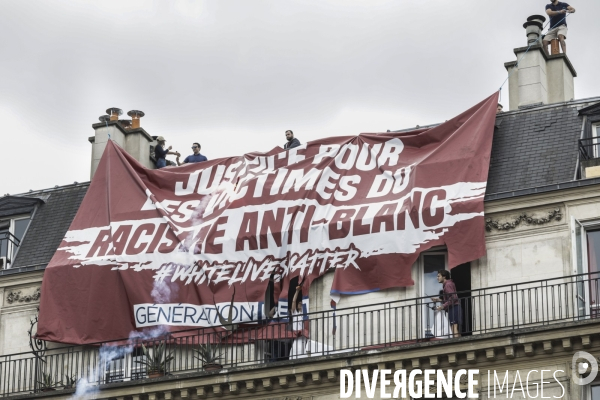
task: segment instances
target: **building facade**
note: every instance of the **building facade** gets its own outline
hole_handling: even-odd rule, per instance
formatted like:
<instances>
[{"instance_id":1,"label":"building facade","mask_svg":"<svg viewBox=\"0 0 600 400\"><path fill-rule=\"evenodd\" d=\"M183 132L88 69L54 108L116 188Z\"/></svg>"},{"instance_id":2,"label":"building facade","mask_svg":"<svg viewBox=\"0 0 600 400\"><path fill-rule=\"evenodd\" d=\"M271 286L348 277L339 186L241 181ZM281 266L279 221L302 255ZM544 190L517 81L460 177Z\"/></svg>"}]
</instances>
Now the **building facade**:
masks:
<instances>
[{"instance_id":1,"label":"building facade","mask_svg":"<svg viewBox=\"0 0 600 400\"><path fill-rule=\"evenodd\" d=\"M510 74L510 111L497 115L485 204L487 256L452 269L463 311L462 337L451 337L445 317L440 318L431 308L438 289L437 270L447 268L447 252L442 246L423 253L412 269L413 286L342 298L333 311L329 296L333 275L328 273L311 285L309 317L305 323L307 355L296 357L290 349L297 341L286 323L258 332L255 328L228 330L216 339L196 330L168 340L146 343L151 353L145 354L138 345L127 347L118 355L103 359L103 346L73 347L38 342L33 337L44 270L67 230L88 188L88 182L0 197L0 345L0 396L13 398L184 399L220 398L275 399L340 399L340 370L363 371L436 369L478 369L477 394L482 398L506 397L506 392L496 393L494 377L507 378L511 390L521 381L510 397L532 397L550 375L540 396L578 400L600 400L600 379L584 385L575 384L574 376L588 376L592 371L573 371L573 355L580 350L600 358L600 157L600 98L573 100L573 79L577 75L566 54L550 55L535 42L541 32L538 16L532 16L525 25L529 46L514 50L518 61L505 64ZM93 125L92 176L109 137L150 168L154 138L139 127L139 112L135 126L118 120L119 109L108 109L110 116ZM221 369L206 371L193 352L206 342L219 348ZM173 358L164 364L167 374L151 377L143 363L155 356L161 344ZM378 389L375 398L385 398Z\"/></svg>"}]
</instances>

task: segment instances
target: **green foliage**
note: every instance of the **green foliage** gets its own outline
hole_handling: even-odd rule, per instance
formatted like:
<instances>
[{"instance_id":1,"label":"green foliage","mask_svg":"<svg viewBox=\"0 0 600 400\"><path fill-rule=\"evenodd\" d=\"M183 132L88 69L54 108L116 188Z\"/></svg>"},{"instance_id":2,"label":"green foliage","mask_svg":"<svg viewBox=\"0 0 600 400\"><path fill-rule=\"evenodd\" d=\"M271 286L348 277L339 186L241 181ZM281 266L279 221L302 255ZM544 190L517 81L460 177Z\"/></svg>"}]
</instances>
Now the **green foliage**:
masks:
<instances>
[{"instance_id":1,"label":"green foliage","mask_svg":"<svg viewBox=\"0 0 600 400\"><path fill-rule=\"evenodd\" d=\"M137 363L145 365L148 373L165 373L167 364L174 359L173 352L167 354L166 345L165 343L161 343L160 345L152 347L150 351L146 346L142 344L142 350L145 356L143 360L135 361Z\"/></svg>"},{"instance_id":2,"label":"green foliage","mask_svg":"<svg viewBox=\"0 0 600 400\"><path fill-rule=\"evenodd\" d=\"M71 376L65 375L65 382L64 387L68 389L68 388L72 388L76 386L77 380L75 375Z\"/></svg>"},{"instance_id":3,"label":"green foliage","mask_svg":"<svg viewBox=\"0 0 600 400\"><path fill-rule=\"evenodd\" d=\"M218 364L218 361L222 358L222 354L218 345L211 345L209 342L208 344L202 345L198 348L194 349L197 354L195 357L203 362L203 365L214 364Z\"/></svg>"},{"instance_id":4,"label":"green foliage","mask_svg":"<svg viewBox=\"0 0 600 400\"><path fill-rule=\"evenodd\" d=\"M57 386L61 385L63 383L54 381L52 374L42 372L41 380L37 380L41 390L49 389L53 389Z\"/></svg>"}]
</instances>

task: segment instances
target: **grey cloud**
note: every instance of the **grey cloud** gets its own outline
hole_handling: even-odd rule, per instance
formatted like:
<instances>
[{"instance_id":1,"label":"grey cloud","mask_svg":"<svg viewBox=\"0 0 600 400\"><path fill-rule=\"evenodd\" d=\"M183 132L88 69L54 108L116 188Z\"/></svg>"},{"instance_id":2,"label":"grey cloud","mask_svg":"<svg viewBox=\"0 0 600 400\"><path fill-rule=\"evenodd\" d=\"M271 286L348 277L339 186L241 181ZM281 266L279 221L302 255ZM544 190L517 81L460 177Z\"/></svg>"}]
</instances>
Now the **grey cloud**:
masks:
<instances>
[{"instance_id":1,"label":"grey cloud","mask_svg":"<svg viewBox=\"0 0 600 400\"><path fill-rule=\"evenodd\" d=\"M529 15L543 12L545 1L507 0L503 2L430 0L411 2L402 0L218 1L37 1L3 0L0 18L0 33L5 39L0 44L0 116L3 121L3 131L13 135L7 162L21 167L2 181L2 192L18 192L84 180L89 176L91 126L108 106L146 111L142 124L151 134L164 135L175 148L186 153L192 141L200 141L207 156L212 158L271 148L284 142L284 129L293 129L302 141L329 135L344 135L429 124L450 118L497 90L506 77L504 62L514 60L512 49L526 44L522 24ZM579 12L570 17L569 55L580 75L576 82L577 98L596 96L600 81L596 72L600 56L589 47L600 31L595 18L600 11L598 2L572 1ZM37 172L41 162L45 171Z\"/></svg>"}]
</instances>

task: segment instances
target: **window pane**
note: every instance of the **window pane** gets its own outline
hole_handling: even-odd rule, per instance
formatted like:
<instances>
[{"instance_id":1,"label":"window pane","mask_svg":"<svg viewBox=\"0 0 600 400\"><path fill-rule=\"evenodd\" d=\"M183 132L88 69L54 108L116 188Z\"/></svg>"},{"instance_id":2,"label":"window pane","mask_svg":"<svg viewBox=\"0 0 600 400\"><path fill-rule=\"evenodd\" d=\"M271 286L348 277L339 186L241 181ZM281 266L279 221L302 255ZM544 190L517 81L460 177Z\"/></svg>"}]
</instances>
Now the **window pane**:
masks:
<instances>
[{"instance_id":1,"label":"window pane","mask_svg":"<svg viewBox=\"0 0 600 400\"><path fill-rule=\"evenodd\" d=\"M596 272L600 271L600 231L587 231L588 258L589 272Z\"/></svg>"},{"instance_id":2,"label":"window pane","mask_svg":"<svg viewBox=\"0 0 600 400\"><path fill-rule=\"evenodd\" d=\"M442 254L438 255L424 255L423 259L424 261L424 291L426 296L433 296L437 297L441 288L441 284L437 280L437 274L438 270L442 269L446 269L445 262L445 256Z\"/></svg>"},{"instance_id":3,"label":"window pane","mask_svg":"<svg viewBox=\"0 0 600 400\"><path fill-rule=\"evenodd\" d=\"M586 231L587 240L588 260L589 273L600 272L600 231ZM589 288L590 310L592 317L598 317L600 310L599 298L600 296L600 274L597 273L590 275Z\"/></svg>"},{"instance_id":4,"label":"window pane","mask_svg":"<svg viewBox=\"0 0 600 400\"><path fill-rule=\"evenodd\" d=\"M592 386L591 391L591 400L600 400L600 385L596 385L598 386Z\"/></svg>"},{"instance_id":5,"label":"window pane","mask_svg":"<svg viewBox=\"0 0 600 400\"><path fill-rule=\"evenodd\" d=\"M15 227L14 231L14 235L17 239L22 240L23 237L26 229L30 221L29 217L26 219L14 220Z\"/></svg>"},{"instance_id":6,"label":"window pane","mask_svg":"<svg viewBox=\"0 0 600 400\"><path fill-rule=\"evenodd\" d=\"M8 244L8 232L9 232L8 228L2 229L0 227L0 257L6 257Z\"/></svg>"}]
</instances>

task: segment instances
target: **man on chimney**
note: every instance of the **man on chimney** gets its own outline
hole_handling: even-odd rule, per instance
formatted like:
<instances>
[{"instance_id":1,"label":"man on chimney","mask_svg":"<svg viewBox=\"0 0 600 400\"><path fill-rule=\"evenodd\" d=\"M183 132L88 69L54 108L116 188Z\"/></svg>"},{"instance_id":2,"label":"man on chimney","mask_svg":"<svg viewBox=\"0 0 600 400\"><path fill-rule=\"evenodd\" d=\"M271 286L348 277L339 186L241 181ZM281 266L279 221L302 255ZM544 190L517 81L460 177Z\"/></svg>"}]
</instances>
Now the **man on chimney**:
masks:
<instances>
[{"instance_id":1,"label":"man on chimney","mask_svg":"<svg viewBox=\"0 0 600 400\"><path fill-rule=\"evenodd\" d=\"M201 154L200 155L200 151L201 147L199 143L195 142L192 146L193 154L188 156L184 159L183 163L180 163L179 158L179 154L176 159L178 167L179 166L183 164L200 162L207 161L207 157Z\"/></svg>"},{"instance_id":2,"label":"man on chimney","mask_svg":"<svg viewBox=\"0 0 600 400\"><path fill-rule=\"evenodd\" d=\"M543 42L546 49L547 49L551 41L555 39L559 39L562 50L565 55L567 53L566 40L568 30L566 21L567 13L574 13L575 9L568 4L557 0L552 0L551 4L546 5L546 12L549 17L550 15L550 29L544 38Z\"/></svg>"},{"instance_id":3,"label":"man on chimney","mask_svg":"<svg viewBox=\"0 0 600 400\"><path fill-rule=\"evenodd\" d=\"M291 130L287 130L285 133L287 141L288 142L284 144L283 149L288 150L297 147L301 145L300 141L296 138L294 138L294 134Z\"/></svg>"}]
</instances>

